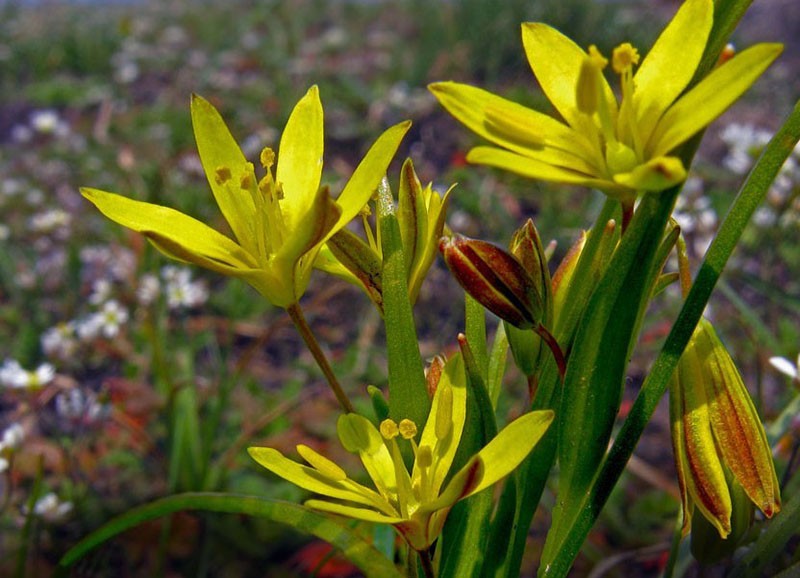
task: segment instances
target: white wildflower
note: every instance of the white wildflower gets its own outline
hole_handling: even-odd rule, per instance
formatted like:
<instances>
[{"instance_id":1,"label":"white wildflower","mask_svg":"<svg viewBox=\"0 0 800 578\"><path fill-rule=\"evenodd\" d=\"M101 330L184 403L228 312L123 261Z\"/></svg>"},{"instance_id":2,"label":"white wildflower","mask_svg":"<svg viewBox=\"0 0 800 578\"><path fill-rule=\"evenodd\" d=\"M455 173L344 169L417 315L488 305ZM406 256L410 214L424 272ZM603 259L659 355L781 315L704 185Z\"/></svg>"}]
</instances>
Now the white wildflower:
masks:
<instances>
[{"instance_id":1,"label":"white wildflower","mask_svg":"<svg viewBox=\"0 0 800 578\"><path fill-rule=\"evenodd\" d=\"M126 323L129 317L128 311L115 300L111 299L103 304L101 311L96 314L99 318L100 322L100 331L104 337L109 338L115 337L119 334L121 326Z\"/></svg>"},{"instance_id":2,"label":"white wildflower","mask_svg":"<svg viewBox=\"0 0 800 578\"><path fill-rule=\"evenodd\" d=\"M59 521L72 511L73 507L72 503L68 501L62 502L59 499L54 493L50 492L37 500L33 509L34 514L49 522L55 522Z\"/></svg>"},{"instance_id":3,"label":"white wildflower","mask_svg":"<svg viewBox=\"0 0 800 578\"><path fill-rule=\"evenodd\" d=\"M156 275L147 273L140 278L138 287L136 292L139 303L144 306L151 305L158 298L160 287L160 281Z\"/></svg>"},{"instance_id":4,"label":"white wildflower","mask_svg":"<svg viewBox=\"0 0 800 578\"><path fill-rule=\"evenodd\" d=\"M41 363L35 370L31 371L26 370L15 360L8 358L0 368L0 384L10 388L19 389L38 389L48 384L55 376L55 369L50 363Z\"/></svg>"},{"instance_id":5,"label":"white wildflower","mask_svg":"<svg viewBox=\"0 0 800 578\"><path fill-rule=\"evenodd\" d=\"M76 323L72 322L63 322L46 330L42 335L40 340L44 353L49 357L64 360L70 359L77 351L79 344L77 338Z\"/></svg>"},{"instance_id":6,"label":"white wildflower","mask_svg":"<svg viewBox=\"0 0 800 578\"><path fill-rule=\"evenodd\" d=\"M776 356L769 359L770 364L781 373L789 377L793 381L800 385L800 355L799 353L796 363L786 358Z\"/></svg>"},{"instance_id":7,"label":"white wildflower","mask_svg":"<svg viewBox=\"0 0 800 578\"><path fill-rule=\"evenodd\" d=\"M101 305L110 299L112 290L112 285L111 281L105 278L102 278L95 281L92 287L92 292L88 299L90 304L97 305Z\"/></svg>"}]
</instances>

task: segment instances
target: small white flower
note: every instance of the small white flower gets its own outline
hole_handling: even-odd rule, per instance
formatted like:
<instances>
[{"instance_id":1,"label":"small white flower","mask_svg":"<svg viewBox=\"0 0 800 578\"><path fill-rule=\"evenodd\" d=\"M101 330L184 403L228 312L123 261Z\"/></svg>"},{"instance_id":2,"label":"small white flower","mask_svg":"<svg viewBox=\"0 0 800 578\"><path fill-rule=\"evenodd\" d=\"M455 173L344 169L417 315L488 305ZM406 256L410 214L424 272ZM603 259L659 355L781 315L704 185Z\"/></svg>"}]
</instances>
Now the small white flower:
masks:
<instances>
[{"instance_id":1,"label":"small white flower","mask_svg":"<svg viewBox=\"0 0 800 578\"><path fill-rule=\"evenodd\" d=\"M54 110L50 109L34 111L30 118L30 126L37 132L44 134L51 134L56 131L60 122L58 115Z\"/></svg>"},{"instance_id":2,"label":"small white flower","mask_svg":"<svg viewBox=\"0 0 800 578\"><path fill-rule=\"evenodd\" d=\"M137 297L141 305L146 306L151 305L158 297L160 286L160 282L157 276L153 274L145 274L140 278L137 290Z\"/></svg>"},{"instance_id":3,"label":"small white flower","mask_svg":"<svg viewBox=\"0 0 800 578\"><path fill-rule=\"evenodd\" d=\"M25 434L22 426L15 422L4 430L0 439L0 453L8 453L19 448L23 442Z\"/></svg>"},{"instance_id":4,"label":"small white flower","mask_svg":"<svg viewBox=\"0 0 800 578\"><path fill-rule=\"evenodd\" d=\"M59 393L55 399L56 410L57 414L71 425L90 425L96 422L105 416L108 412L108 407L98 402L96 394L90 391L85 392L80 389L76 388Z\"/></svg>"},{"instance_id":5,"label":"small white flower","mask_svg":"<svg viewBox=\"0 0 800 578\"><path fill-rule=\"evenodd\" d=\"M55 377L55 369L51 364L47 363L40 364L35 370L31 371L26 370L15 360L8 358L0 369L0 384L17 389L38 389L48 384Z\"/></svg>"},{"instance_id":6,"label":"small white flower","mask_svg":"<svg viewBox=\"0 0 800 578\"><path fill-rule=\"evenodd\" d=\"M88 299L91 304L95 305L99 305L109 300L112 290L112 284L110 280L102 278L95 281L92 287L92 292Z\"/></svg>"},{"instance_id":7,"label":"small white flower","mask_svg":"<svg viewBox=\"0 0 800 578\"><path fill-rule=\"evenodd\" d=\"M128 311L115 300L111 299L103 304L101 311L97 313L100 321L100 331L104 337L109 338L115 337L119 334L121 326L126 323L129 317Z\"/></svg>"},{"instance_id":8,"label":"small white flower","mask_svg":"<svg viewBox=\"0 0 800 578\"><path fill-rule=\"evenodd\" d=\"M74 505L70 502L61 502L54 493L51 492L38 499L33 509L34 514L49 522L55 522L61 520L72 511Z\"/></svg>"},{"instance_id":9,"label":"small white flower","mask_svg":"<svg viewBox=\"0 0 800 578\"><path fill-rule=\"evenodd\" d=\"M46 330L42 335L40 339L43 351L47 356L62 360L68 360L77 352L78 346L76 327L75 322L63 322Z\"/></svg>"},{"instance_id":10,"label":"small white flower","mask_svg":"<svg viewBox=\"0 0 800 578\"><path fill-rule=\"evenodd\" d=\"M800 383L800 353L795 363L786 358L776 356L769 359L770 364L781 373L787 376L794 381Z\"/></svg>"},{"instance_id":11,"label":"small white flower","mask_svg":"<svg viewBox=\"0 0 800 578\"><path fill-rule=\"evenodd\" d=\"M88 342L92 341L99 336L103 322L101 314L96 313L78 321L76 327L76 333L79 339L84 342Z\"/></svg>"},{"instance_id":12,"label":"small white flower","mask_svg":"<svg viewBox=\"0 0 800 578\"><path fill-rule=\"evenodd\" d=\"M40 233L49 233L65 227L69 226L71 222L71 216L66 211L59 209L51 209L33 215L29 221L29 226L33 232Z\"/></svg>"}]
</instances>

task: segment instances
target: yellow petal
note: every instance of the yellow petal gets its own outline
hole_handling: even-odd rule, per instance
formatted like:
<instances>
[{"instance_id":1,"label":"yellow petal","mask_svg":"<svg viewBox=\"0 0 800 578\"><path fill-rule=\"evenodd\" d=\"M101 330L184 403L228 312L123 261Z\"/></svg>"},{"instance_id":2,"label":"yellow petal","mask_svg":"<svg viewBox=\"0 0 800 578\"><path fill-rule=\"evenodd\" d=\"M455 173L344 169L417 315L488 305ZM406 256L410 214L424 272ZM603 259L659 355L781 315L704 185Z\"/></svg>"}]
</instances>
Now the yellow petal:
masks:
<instances>
[{"instance_id":1,"label":"yellow petal","mask_svg":"<svg viewBox=\"0 0 800 578\"><path fill-rule=\"evenodd\" d=\"M283 188L283 198L280 203L281 212L289 235L302 225L314 202L320 183L323 161L323 111L317 87L313 85L294 108L288 120L280 142L276 175L277 184Z\"/></svg>"},{"instance_id":2,"label":"yellow petal","mask_svg":"<svg viewBox=\"0 0 800 578\"><path fill-rule=\"evenodd\" d=\"M524 23L522 27L522 39L528 61L545 94L568 124L580 132L584 132L588 118L578 110L576 99L577 84L582 64L586 56L586 51L556 29L541 23ZM601 87L605 101L614 107L611 111L612 118L616 117L616 98L606 80L601 77Z\"/></svg>"},{"instance_id":3,"label":"yellow petal","mask_svg":"<svg viewBox=\"0 0 800 578\"><path fill-rule=\"evenodd\" d=\"M626 192L626 188L612 181L598 178L594 176L580 173L511 152L491 147L475 147L467 155L468 162L501 168L529 178L597 188L611 194L615 192Z\"/></svg>"},{"instance_id":4,"label":"yellow petal","mask_svg":"<svg viewBox=\"0 0 800 578\"><path fill-rule=\"evenodd\" d=\"M353 413L340 415L337 422L337 432L341 442L347 451L358 454L367 472L380 493L389 500L395 500L398 492L394 462L380 432L375 427L366 417Z\"/></svg>"},{"instance_id":5,"label":"yellow petal","mask_svg":"<svg viewBox=\"0 0 800 578\"><path fill-rule=\"evenodd\" d=\"M682 404L670 411L673 416L673 428L679 428L683 446L678 448L676 459L683 461L679 469L684 470L687 492L694 504L715 527L723 538L731 532L730 520L732 504L722 464L718 455L709 417L709 406L703 387L703 382L706 377L696 348L690 343L682 355L677 369L678 375L678 385L681 394L676 400Z\"/></svg>"},{"instance_id":6,"label":"yellow petal","mask_svg":"<svg viewBox=\"0 0 800 578\"><path fill-rule=\"evenodd\" d=\"M420 439L419 447L437 448L433 463L434 470L429 473L431 480L429 488L432 496L437 496L445 478L448 474L461 438L466 418L467 397L466 377L463 360L460 354L456 354L448 360L440 378L436 393L433 398L430 413ZM437 417L441 410L442 392L448 388L452 393L452 398L449 431L444 439L438 439L436 429ZM415 461L412 479L415 483L421 478L421 473Z\"/></svg>"},{"instance_id":7,"label":"yellow petal","mask_svg":"<svg viewBox=\"0 0 800 578\"><path fill-rule=\"evenodd\" d=\"M448 507L459 500L475 494L489 487L508 475L528 456L553 421L554 413L550 410L528 412L507 425L457 473L453 477L440 497L434 503L422 505L420 512L433 511Z\"/></svg>"},{"instance_id":8,"label":"yellow petal","mask_svg":"<svg viewBox=\"0 0 800 578\"><path fill-rule=\"evenodd\" d=\"M255 258L234 241L203 223L176 210L158 205L134 200L115 194L89 188L82 188L81 193L99 209L108 218L134 231L145 234L156 242L162 241L183 250L179 258L228 275L238 271L259 269L260 265Z\"/></svg>"},{"instance_id":9,"label":"yellow petal","mask_svg":"<svg viewBox=\"0 0 800 578\"><path fill-rule=\"evenodd\" d=\"M396 524L404 521L404 518L395 516L389 516L373 510L313 499L305 501L304 505L312 509L331 513L355 519L369 522L391 524Z\"/></svg>"},{"instance_id":10,"label":"yellow petal","mask_svg":"<svg viewBox=\"0 0 800 578\"><path fill-rule=\"evenodd\" d=\"M551 117L508 100L477 87L453 82L440 82L429 85L431 91L446 110L471 130L494 144L523 155L531 155L534 150L537 157L546 162L561 163L580 171L591 172L604 165L604 161L597 153L598 149L592 146L585 136Z\"/></svg>"},{"instance_id":11,"label":"yellow petal","mask_svg":"<svg viewBox=\"0 0 800 578\"><path fill-rule=\"evenodd\" d=\"M713 0L686 0L645 57L634 78L635 85L634 98L638 122L638 128L643 144L647 142L660 117L683 91L691 80L703 54L713 21Z\"/></svg>"},{"instance_id":12,"label":"yellow petal","mask_svg":"<svg viewBox=\"0 0 800 578\"><path fill-rule=\"evenodd\" d=\"M706 380L710 402L710 417L713 429L723 460L754 504L769 518L780 510L780 492L769 444L763 427L751 398L733 361L708 321L702 319L698 330L704 348L709 352L706 362L709 373L714 378Z\"/></svg>"},{"instance_id":13,"label":"yellow petal","mask_svg":"<svg viewBox=\"0 0 800 578\"><path fill-rule=\"evenodd\" d=\"M254 204L249 192L223 182L218 177L218 171L223 168L229 170L231 175L230 182L239 183L243 174L250 170L247 161L217 110L209 102L197 95L192 95L191 112L194 132L200 158L211 189L223 215L230 226L237 240L251 252L256 253L255 236L254 232L255 214Z\"/></svg>"},{"instance_id":14,"label":"yellow petal","mask_svg":"<svg viewBox=\"0 0 800 578\"><path fill-rule=\"evenodd\" d=\"M302 465L287 458L275 449L266 447L249 447L248 452L255 461L268 470L291 483L311 492L335 498L382 509L388 507L384 499L375 492L350 480L335 481L320 474L316 469Z\"/></svg>"},{"instance_id":15,"label":"yellow petal","mask_svg":"<svg viewBox=\"0 0 800 578\"><path fill-rule=\"evenodd\" d=\"M614 175L614 181L633 191L646 192L658 192L671 187L685 180L687 174L681 160L676 157L665 156L651 159L645 163L636 167L633 171Z\"/></svg>"},{"instance_id":16,"label":"yellow petal","mask_svg":"<svg viewBox=\"0 0 800 578\"><path fill-rule=\"evenodd\" d=\"M411 125L410 121L405 121L387 129L374 143L361 161L336 201L341 209L341 214L335 226L330 230L325 239L329 238L353 219L362 210L376 190L380 181L384 177L402 139Z\"/></svg>"},{"instance_id":17,"label":"yellow petal","mask_svg":"<svg viewBox=\"0 0 800 578\"><path fill-rule=\"evenodd\" d=\"M760 44L745 50L713 71L691 90L677 101L659 121L647 146L650 156L660 156L666 154L704 128L720 115L748 89L781 52L783 47L779 44Z\"/></svg>"}]
</instances>

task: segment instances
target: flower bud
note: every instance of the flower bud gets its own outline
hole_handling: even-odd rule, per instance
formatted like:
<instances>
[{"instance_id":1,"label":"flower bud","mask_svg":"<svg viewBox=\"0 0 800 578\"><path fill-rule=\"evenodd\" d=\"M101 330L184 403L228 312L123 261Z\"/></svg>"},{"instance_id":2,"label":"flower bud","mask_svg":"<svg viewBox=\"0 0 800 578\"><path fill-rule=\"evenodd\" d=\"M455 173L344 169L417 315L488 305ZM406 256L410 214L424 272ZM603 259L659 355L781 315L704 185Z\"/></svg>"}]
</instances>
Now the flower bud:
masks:
<instances>
[{"instance_id":1,"label":"flower bud","mask_svg":"<svg viewBox=\"0 0 800 578\"><path fill-rule=\"evenodd\" d=\"M518 260L531 276L538 292L542 299L545 315L541 322L548 326L552 325L552 293L550 272L548 268L548 260L539 234L532 220L528 219L525 224L514 233L509 248L512 255Z\"/></svg>"},{"instance_id":2,"label":"flower bud","mask_svg":"<svg viewBox=\"0 0 800 578\"><path fill-rule=\"evenodd\" d=\"M541 323L544 312L544 304L533 277L513 255L490 243L458 236L450 238L445 237L440 240L439 248L449 269L464 290L490 311L502 319L519 328L533 328Z\"/></svg>"},{"instance_id":3,"label":"flower bud","mask_svg":"<svg viewBox=\"0 0 800 578\"><path fill-rule=\"evenodd\" d=\"M730 486L739 486L748 499L769 518L780 510L779 487L767 438L750 396L735 365L709 322L702 318L679 361L670 389L670 409L673 444L684 510L684 532L687 532L695 507L714 526L722 540L736 530L731 520L737 505Z\"/></svg>"}]
</instances>

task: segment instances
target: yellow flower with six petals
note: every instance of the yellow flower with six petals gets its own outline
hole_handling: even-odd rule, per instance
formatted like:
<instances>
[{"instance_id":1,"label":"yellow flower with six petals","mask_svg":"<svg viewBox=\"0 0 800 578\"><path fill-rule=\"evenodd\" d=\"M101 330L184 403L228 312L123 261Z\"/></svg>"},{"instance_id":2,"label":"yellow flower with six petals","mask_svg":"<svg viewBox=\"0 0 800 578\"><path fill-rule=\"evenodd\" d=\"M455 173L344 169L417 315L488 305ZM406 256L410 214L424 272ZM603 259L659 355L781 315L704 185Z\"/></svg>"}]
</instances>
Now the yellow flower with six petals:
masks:
<instances>
[{"instance_id":1,"label":"yellow flower with six petals","mask_svg":"<svg viewBox=\"0 0 800 578\"><path fill-rule=\"evenodd\" d=\"M555 29L540 23L523 23L522 37L527 59L544 92L562 119L554 118L472 86L451 82L433 83L430 88L442 105L463 124L496 146L477 146L468 153L467 161L501 168L530 178L594 187L630 205L637 193L663 190L684 180L687 172L680 159L669 154L713 121L747 90L783 49L780 44L761 44L751 47L722 64L687 91L703 55L713 24L713 0L686 0L634 73L639 60L638 52L627 42L613 51L612 68L620 77L621 97L619 101L602 73L608 62L594 46L586 51Z\"/></svg>"},{"instance_id":2,"label":"yellow flower with six petals","mask_svg":"<svg viewBox=\"0 0 800 578\"><path fill-rule=\"evenodd\" d=\"M234 236L235 240L198 220L171 208L139 201L96 189L82 188L82 194L110 219L144 235L167 256L247 281L275 306L288 307L298 302L307 287L314 260L323 244L357 215L377 187L410 123L401 123L385 131L372 146L337 199L331 199L327 187L320 187L323 150L323 111L317 87L313 86L294 108L281 138L278 162L273 174L275 155L271 149L264 149L260 159L266 175L257 181L253 164L248 162L216 109L200 96L193 96L191 106L193 125L201 161L216 201Z\"/></svg>"},{"instance_id":3,"label":"yellow flower with six petals","mask_svg":"<svg viewBox=\"0 0 800 578\"><path fill-rule=\"evenodd\" d=\"M426 551L440 535L449 511L456 502L486 489L512 472L533 449L555 416L550 410L529 412L510 423L446 482L461 439L466 418L466 380L462 358L457 355L448 362L440 379L432 403L430 414L418 442L416 425L406 418L397 423L387 418L376 428L366 417L353 413L341 415L336 426L344 449L358 454L376 489L369 488L350 478L338 465L306 446L297 446L298 453L309 465L301 465L269 447L251 447L248 452L262 466L286 480L307 490L338 501L314 499L305 502L308 507L356 519L392 525L416 551ZM415 458L411 473L406 469L397 441L400 437L412 445Z\"/></svg>"}]
</instances>

